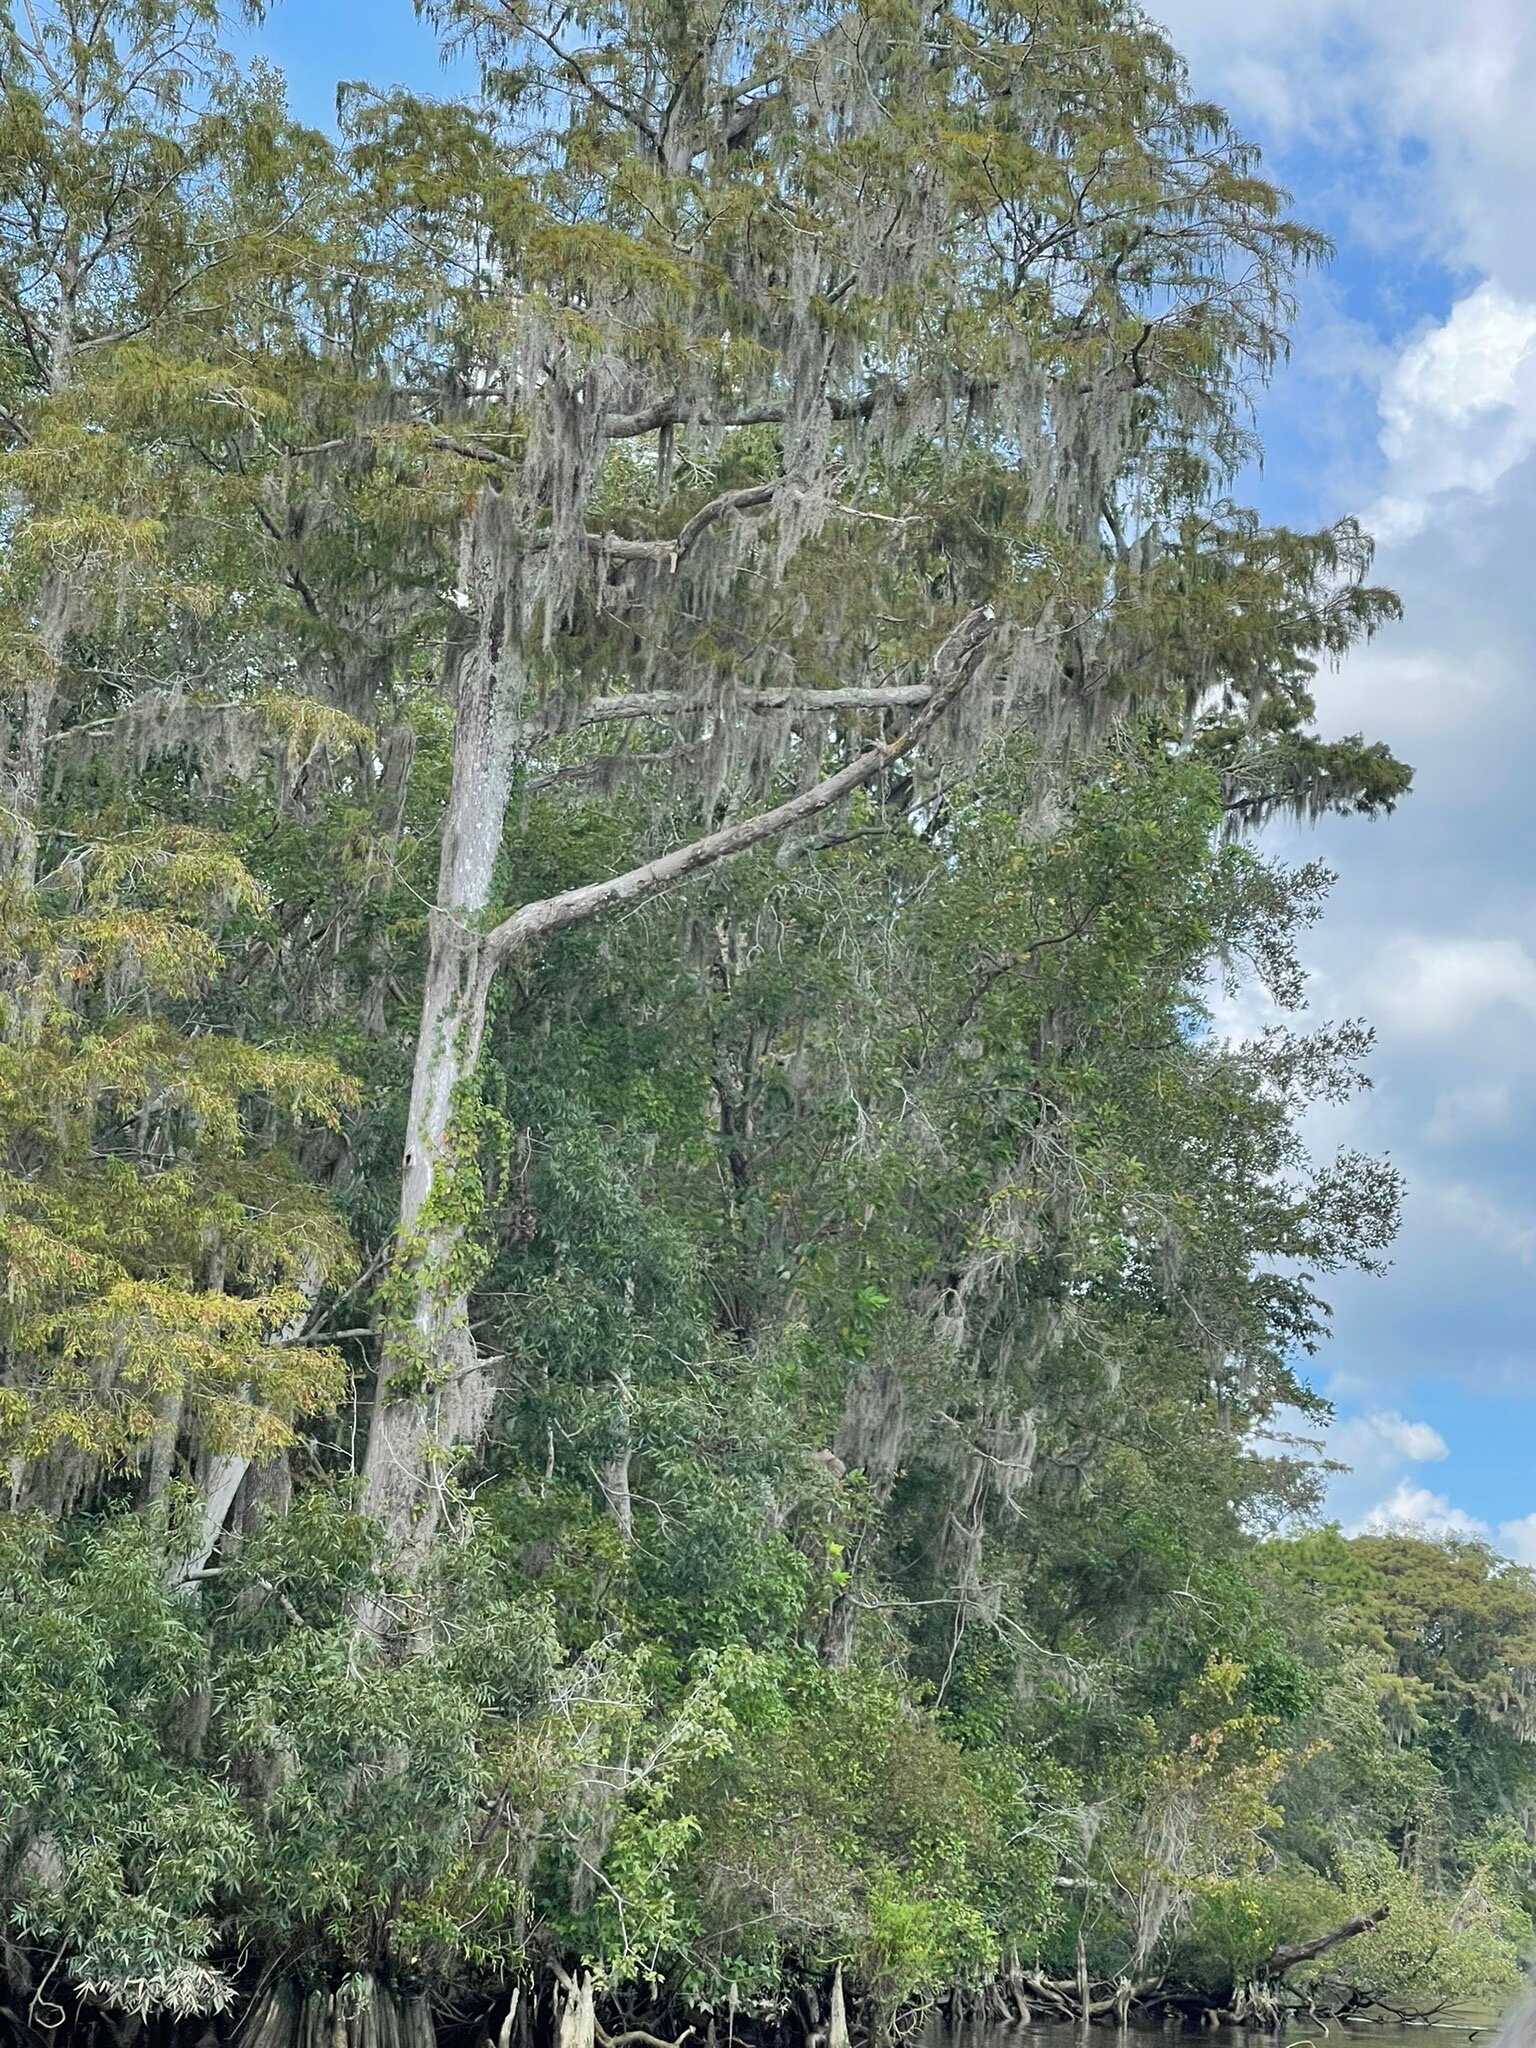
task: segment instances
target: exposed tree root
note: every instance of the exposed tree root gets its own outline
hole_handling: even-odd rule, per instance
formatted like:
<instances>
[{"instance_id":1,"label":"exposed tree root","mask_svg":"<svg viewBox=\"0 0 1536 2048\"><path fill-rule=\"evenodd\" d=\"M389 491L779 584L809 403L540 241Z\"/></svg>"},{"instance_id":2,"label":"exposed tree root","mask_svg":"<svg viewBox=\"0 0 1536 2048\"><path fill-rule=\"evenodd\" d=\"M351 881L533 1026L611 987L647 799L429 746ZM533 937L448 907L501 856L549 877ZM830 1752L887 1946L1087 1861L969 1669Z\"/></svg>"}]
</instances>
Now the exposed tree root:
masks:
<instances>
[{"instance_id":1,"label":"exposed tree root","mask_svg":"<svg viewBox=\"0 0 1536 2048\"><path fill-rule=\"evenodd\" d=\"M423 1992L404 1992L376 1977L352 1981L344 1989L304 1991L287 1981L276 1982L253 2007L238 2036L239 2048L436 2048L436 2033L428 2000Z\"/></svg>"},{"instance_id":2,"label":"exposed tree root","mask_svg":"<svg viewBox=\"0 0 1536 2048\"><path fill-rule=\"evenodd\" d=\"M308 1988L282 1977L263 1981L243 2011L200 2022L143 2022L83 2009L60 2031L15 2029L17 2042L49 2048L61 2038L80 2048L689 2048L725 2048L714 2014L695 2014L675 2030L664 1997L647 2010L610 2010L614 2031L600 2023L593 1975L548 1957L535 1977L436 2015L425 1991L400 1987L381 1974L351 1976L338 1986ZM1300 1991L1282 1983L1286 1972L1326 1954L1382 1923L1385 1907L1304 1942L1274 1947L1241 1985L1218 1990L1152 1978L1093 1978L1082 1956L1072 1976L1052 1977L1023 1967L1015 1951L992 1978L952 1987L937 2008L951 2032L972 2024L1012 2032L1044 2023L1079 2027L1179 2024L1188 2029L1231 2025L1275 2030L1295 2021L1433 2020L1432 2010L1404 2010L1333 1977ZM732 1997L730 2037L736 2048L853 2048L889 2037L893 2016L850 2000L840 1965L828 1983L786 1985L784 2000L747 2015ZM914 2011L905 2018L915 2028L925 2015Z\"/></svg>"}]
</instances>

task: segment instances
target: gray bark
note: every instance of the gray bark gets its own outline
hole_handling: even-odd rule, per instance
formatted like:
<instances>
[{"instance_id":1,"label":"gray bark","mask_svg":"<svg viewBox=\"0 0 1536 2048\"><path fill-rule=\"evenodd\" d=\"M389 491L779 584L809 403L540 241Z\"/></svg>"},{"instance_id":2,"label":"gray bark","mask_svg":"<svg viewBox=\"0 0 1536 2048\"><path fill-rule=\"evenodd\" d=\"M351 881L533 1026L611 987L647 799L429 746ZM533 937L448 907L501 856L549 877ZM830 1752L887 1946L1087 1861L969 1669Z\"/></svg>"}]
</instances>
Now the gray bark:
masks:
<instances>
[{"instance_id":1,"label":"gray bark","mask_svg":"<svg viewBox=\"0 0 1536 2048\"><path fill-rule=\"evenodd\" d=\"M453 770L407 1131L396 1269L410 1306L385 1337L364 1465L364 1509L383 1526L396 1567L412 1580L426 1563L442 1519L455 1447L476 1439L488 1416L494 1390L470 1336L462 1208L442 1199L455 1170L474 1171L474 1157L455 1153L454 1118L477 1072L494 975L515 954L554 932L652 897L795 828L877 780L940 720L974 676L995 624L991 607L980 607L960 622L937 652L927 693L905 733L872 746L841 770L778 806L732 824L617 876L523 906L487 931L485 921L518 749L524 674L495 610L461 665L457 681ZM376 1630L385 1618L380 1611L364 1618Z\"/></svg>"},{"instance_id":2,"label":"gray bark","mask_svg":"<svg viewBox=\"0 0 1536 2048\"><path fill-rule=\"evenodd\" d=\"M190 1555L178 1561L170 1579L173 1588L187 1584L205 1569L217 1546L231 1509L253 1461L248 1456L236 1453L210 1453L199 1459L196 1481L203 1498L196 1543Z\"/></svg>"},{"instance_id":3,"label":"gray bark","mask_svg":"<svg viewBox=\"0 0 1536 2048\"><path fill-rule=\"evenodd\" d=\"M630 1452L626 1449L605 1463L599 1474L599 1485L623 1541L627 1544L633 1541L634 1532L633 1509L630 1485Z\"/></svg>"},{"instance_id":4,"label":"gray bark","mask_svg":"<svg viewBox=\"0 0 1536 2048\"><path fill-rule=\"evenodd\" d=\"M0 877L29 890L36 879L39 816L48 738L75 604L66 577L52 573L43 580L34 612L37 652L8 725L0 768Z\"/></svg>"},{"instance_id":5,"label":"gray bark","mask_svg":"<svg viewBox=\"0 0 1536 2048\"><path fill-rule=\"evenodd\" d=\"M1373 1929L1388 1917L1389 1906L1383 1905L1369 1913L1355 1918L1333 1930L1307 1941L1275 1948L1255 1966L1251 1974L1256 1979L1277 1977L1306 1961L1313 1960L1361 1934Z\"/></svg>"},{"instance_id":6,"label":"gray bark","mask_svg":"<svg viewBox=\"0 0 1536 2048\"><path fill-rule=\"evenodd\" d=\"M436 906L430 918L428 965L408 1116L396 1271L409 1305L383 1337L381 1364L364 1463L364 1507L386 1530L394 1560L412 1576L426 1559L441 1520L449 1458L456 1445L479 1434L492 1392L469 1333L467 1290L460 1265L465 1232L444 1198L457 1167L474 1170L473 1152L463 1159L455 1152L454 1119L478 1067L494 970L483 932L517 756L516 712L524 693L522 664L512 647L500 644L500 615L492 615L470 648L454 650L455 739Z\"/></svg>"},{"instance_id":7,"label":"gray bark","mask_svg":"<svg viewBox=\"0 0 1536 2048\"><path fill-rule=\"evenodd\" d=\"M593 1984L589 1973L583 1972L578 1985L568 1989L560 2002L557 2021L555 2048L595 2048L596 2029Z\"/></svg>"},{"instance_id":8,"label":"gray bark","mask_svg":"<svg viewBox=\"0 0 1536 2048\"><path fill-rule=\"evenodd\" d=\"M374 1977L354 1986L354 1995L344 1998L340 1992L315 1989L303 1994L292 1982L279 1981L264 1996L241 2031L248 2048L435 2048L436 2036L429 2006L423 1994L402 1992Z\"/></svg>"},{"instance_id":9,"label":"gray bark","mask_svg":"<svg viewBox=\"0 0 1536 2048\"><path fill-rule=\"evenodd\" d=\"M836 1967L831 1993L827 2038L827 2048L851 2048L847 2021L842 1966L840 1961Z\"/></svg>"},{"instance_id":10,"label":"gray bark","mask_svg":"<svg viewBox=\"0 0 1536 2048\"><path fill-rule=\"evenodd\" d=\"M159 1418L150 1442L144 1496L146 1504L153 1504L164 1498L173 1474L176 1448L184 1407L182 1395L179 1390L166 1396L160 1404Z\"/></svg>"}]
</instances>

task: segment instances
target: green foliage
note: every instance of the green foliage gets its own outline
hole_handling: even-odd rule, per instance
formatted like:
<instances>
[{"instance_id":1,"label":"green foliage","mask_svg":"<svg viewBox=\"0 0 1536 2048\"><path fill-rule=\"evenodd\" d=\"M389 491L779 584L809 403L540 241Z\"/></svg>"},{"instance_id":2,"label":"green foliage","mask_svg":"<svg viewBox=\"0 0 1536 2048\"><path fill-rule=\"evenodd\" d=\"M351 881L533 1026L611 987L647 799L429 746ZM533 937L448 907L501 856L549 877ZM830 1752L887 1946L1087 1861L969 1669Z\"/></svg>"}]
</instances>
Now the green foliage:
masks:
<instances>
[{"instance_id":1,"label":"green foliage","mask_svg":"<svg viewBox=\"0 0 1536 2048\"><path fill-rule=\"evenodd\" d=\"M18 1519L0 1535L0 1608L4 1629L0 1706L8 1733L0 1770L0 1806L10 1818L7 1881L18 1935L70 1954L76 1978L142 2010L205 2011L227 2004L230 1984L214 1958L214 1900L251 1871L254 1837L233 1785L209 1769L202 1753L211 1675L209 1650L195 1610L168 1588L162 1546L151 1523L117 1516L67 1539Z\"/></svg>"},{"instance_id":2,"label":"green foliage","mask_svg":"<svg viewBox=\"0 0 1536 2048\"><path fill-rule=\"evenodd\" d=\"M1237 1996L1271 1950L1389 1902L1388 1919L1300 1979L1320 2004L1435 2003L1506 1978L1526 1939L1536 1592L1478 1546L1270 1531L1312 1510L1318 1474L1262 1434L1281 1411L1322 1412L1299 1368L1326 1331L1326 1276L1382 1261L1399 1189L1380 1162L1308 1155L1305 1113L1362 1085L1368 1033L1308 1019L1298 949L1329 878L1268 859L1241 833L1275 812L1389 812L1410 776L1379 744L1315 733L1316 673L1395 615L1358 526L1273 532L1222 496L1252 448L1247 395L1281 351L1295 269L1323 252L1139 11L1117 0L769 7L440 5L428 11L482 73L463 103L348 88L337 145L290 122L274 74L237 75L212 0L51 1L0 23L0 1446L9 1494L0 1543L0 1875L11 1986L75 2012L234 2013L255 1983L422 1989L466 2015L552 1964L590 1967L605 1996L774 2020L839 1967L870 2028L1011 1966ZM880 739L891 771L787 837L495 963L485 940L506 911L628 873L843 767ZM397 1413L423 1416L421 1556L369 1504L366 1446ZM997 620L971 691L914 749L895 746L954 621L985 604ZM442 1080L443 1140L424 1198L399 1221L425 1096ZM1211 1027L1221 982L1272 998L1276 1028L1238 1042ZM453 807L496 747L514 792L504 821ZM471 905L440 893L476 832L487 886ZM426 988L484 999L423 1030ZM473 712L492 669L517 697Z\"/></svg>"},{"instance_id":3,"label":"green foliage","mask_svg":"<svg viewBox=\"0 0 1536 2048\"><path fill-rule=\"evenodd\" d=\"M354 1091L325 1054L187 1032L183 1025L219 969L221 928L260 903L251 875L224 843L182 831L98 839L4 916L0 1125L8 1168L0 1177L0 1256L7 1281L0 1335L11 1369L0 1395L0 1438L7 1455L46 1461L60 1449L120 1458L148 1441L170 1404L196 1421L210 1445L270 1449L287 1441L294 1415L336 1399L339 1381L326 1351L293 1342L317 1286L344 1270L350 1249L332 1213L298 1172L283 1139L307 1125L337 1127Z\"/></svg>"}]
</instances>

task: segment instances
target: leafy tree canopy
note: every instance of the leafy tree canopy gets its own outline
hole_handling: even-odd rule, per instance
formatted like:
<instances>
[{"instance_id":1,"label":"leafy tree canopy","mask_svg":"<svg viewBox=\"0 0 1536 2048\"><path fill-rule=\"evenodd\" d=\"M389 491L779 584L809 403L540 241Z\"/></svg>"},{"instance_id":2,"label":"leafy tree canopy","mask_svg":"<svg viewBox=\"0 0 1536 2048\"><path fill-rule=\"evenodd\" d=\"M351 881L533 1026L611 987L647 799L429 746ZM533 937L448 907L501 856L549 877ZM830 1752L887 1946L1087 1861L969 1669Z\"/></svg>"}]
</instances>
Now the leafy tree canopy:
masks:
<instances>
[{"instance_id":1,"label":"leafy tree canopy","mask_svg":"<svg viewBox=\"0 0 1536 2048\"><path fill-rule=\"evenodd\" d=\"M334 140L293 122L276 73L233 65L215 0L21 0L0 19L0 1713L0 2008L17 2037L419 2048L492 2032L586 2048L604 2031L819 2029L844 1998L871 2035L941 1997L996 2013L1434 2005L1508 1979L1527 1938L1533 1582L1477 1546L1311 1530L1318 1471L1264 1433L1283 1414L1323 1412L1301 1369L1326 1332L1328 1276L1385 1260L1399 1188L1382 1161L1310 1156L1304 1113L1364 1085L1367 1028L1308 1017L1298 950L1330 877L1268 858L1251 831L1274 814L1387 814L1411 776L1378 742L1318 732L1317 673L1395 616L1358 524L1276 531L1232 499L1300 269L1326 251L1127 0L734 5L446 0L428 12L477 79L459 100L348 86ZM1263 992L1276 1023L1238 1040L1211 1022L1223 986Z\"/></svg>"}]
</instances>

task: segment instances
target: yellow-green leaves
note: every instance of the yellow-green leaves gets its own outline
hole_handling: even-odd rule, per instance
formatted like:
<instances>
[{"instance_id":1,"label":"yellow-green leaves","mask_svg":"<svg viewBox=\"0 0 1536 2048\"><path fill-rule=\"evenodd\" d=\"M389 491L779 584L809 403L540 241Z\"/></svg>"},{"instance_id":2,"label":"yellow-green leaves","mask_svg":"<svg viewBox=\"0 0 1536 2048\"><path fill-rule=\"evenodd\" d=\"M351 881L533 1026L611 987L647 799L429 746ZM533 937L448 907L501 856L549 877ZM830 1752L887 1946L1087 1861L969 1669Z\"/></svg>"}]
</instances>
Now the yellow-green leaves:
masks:
<instances>
[{"instance_id":1,"label":"yellow-green leaves","mask_svg":"<svg viewBox=\"0 0 1536 2048\"><path fill-rule=\"evenodd\" d=\"M89 1460L121 1461L178 1414L206 1446L256 1452L286 1441L297 1414L336 1398L341 1383L335 1357L300 1340L315 1295L348 1263L347 1237L326 1200L307 1187L283 1149L287 1133L337 1125L355 1091L328 1057L197 1028L192 1010L221 966L220 926L265 915L265 895L228 844L207 831L173 827L114 836L76 847L34 893L10 897L0 964L0 1421L8 1456L44 1460L64 1446Z\"/></svg>"}]
</instances>

